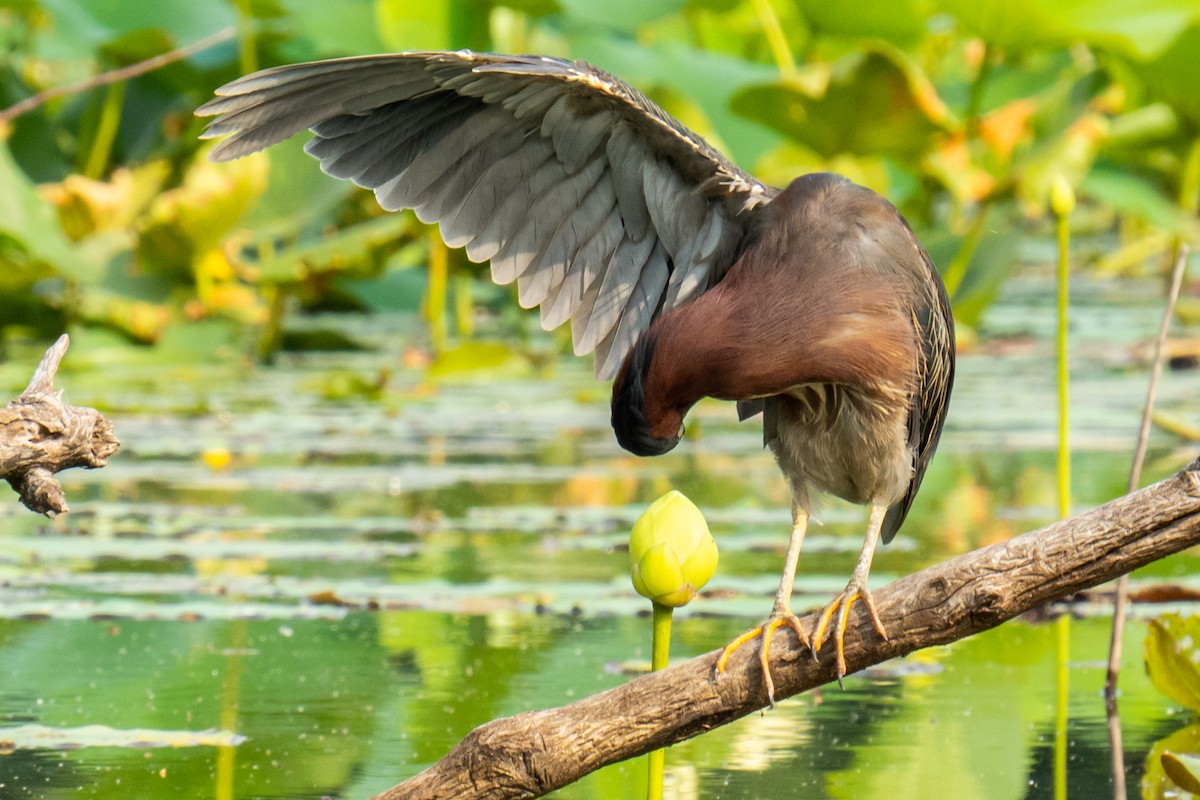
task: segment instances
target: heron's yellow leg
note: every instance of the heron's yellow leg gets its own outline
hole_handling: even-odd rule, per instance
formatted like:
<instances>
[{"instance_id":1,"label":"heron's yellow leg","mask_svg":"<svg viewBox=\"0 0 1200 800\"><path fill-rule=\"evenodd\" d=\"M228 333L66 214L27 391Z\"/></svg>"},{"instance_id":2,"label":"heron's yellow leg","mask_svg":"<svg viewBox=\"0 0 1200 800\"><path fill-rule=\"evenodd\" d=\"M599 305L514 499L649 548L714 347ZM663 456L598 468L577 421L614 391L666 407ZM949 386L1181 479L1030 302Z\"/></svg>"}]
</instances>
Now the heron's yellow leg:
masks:
<instances>
[{"instance_id":1,"label":"heron's yellow leg","mask_svg":"<svg viewBox=\"0 0 1200 800\"><path fill-rule=\"evenodd\" d=\"M770 616L759 626L738 636L725 647L718 658L715 667L717 673L723 672L731 654L743 645L761 637L759 658L769 703L774 707L774 685L769 666L769 651L773 635L777 629L786 625L795 632L800 643L812 647L799 619L790 609L790 602L798 559L808 524L808 513L799 503L793 502L793 524L783 572Z\"/></svg>"}]
</instances>

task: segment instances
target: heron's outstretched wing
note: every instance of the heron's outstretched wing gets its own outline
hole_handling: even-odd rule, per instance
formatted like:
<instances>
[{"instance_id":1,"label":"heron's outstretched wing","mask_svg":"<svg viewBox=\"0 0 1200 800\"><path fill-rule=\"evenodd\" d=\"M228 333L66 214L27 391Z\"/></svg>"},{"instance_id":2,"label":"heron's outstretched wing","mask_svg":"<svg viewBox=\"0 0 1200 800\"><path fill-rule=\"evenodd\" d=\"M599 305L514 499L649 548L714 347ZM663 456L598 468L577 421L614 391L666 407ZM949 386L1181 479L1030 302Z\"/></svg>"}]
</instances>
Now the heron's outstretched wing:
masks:
<instances>
[{"instance_id":1,"label":"heron's outstretched wing","mask_svg":"<svg viewBox=\"0 0 1200 800\"><path fill-rule=\"evenodd\" d=\"M523 307L541 306L542 325L549 330L572 318L575 353L596 352L596 374L611 378L631 346L657 313L684 304L713 285L732 266L753 210L777 193L732 165L721 154L626 83L588 64L543 57L494 55L463 51L406 53L342 59L266 69L226 84L196 114L216 117L203 136L229 136L210 153L214 160L228 160L252 153L308 128L316 134L306 147L328 173L371 189L386 210L412 208L424 222L438 222L447 244L464 247L475 262L491 261L492 279L503 285L515 280Z\"/></svg>"}]
</instances>

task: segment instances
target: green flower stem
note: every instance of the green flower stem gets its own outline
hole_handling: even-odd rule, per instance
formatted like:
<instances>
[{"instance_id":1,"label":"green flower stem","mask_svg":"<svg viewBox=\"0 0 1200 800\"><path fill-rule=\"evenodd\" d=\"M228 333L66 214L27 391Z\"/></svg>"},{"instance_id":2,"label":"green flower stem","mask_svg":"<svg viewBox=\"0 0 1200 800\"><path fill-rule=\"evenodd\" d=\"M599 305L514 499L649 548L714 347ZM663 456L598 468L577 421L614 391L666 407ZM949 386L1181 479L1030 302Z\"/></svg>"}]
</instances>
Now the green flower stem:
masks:
<instances>
[{"instance_id":1,"label":"green flower stem","mask_svg":"<svg viewBox=\"0 0 1200 800\"><path fill-rule=\"evenodd\" d=\"M948 294L952 297L958 292L973 257L986 231L990 207L988 202L984 201L980 205L955 256L943 274L943 281Z\"/></svg>"},{"instance_id":2,"label":"green flower stem","mask_svg":"<svg viewBox=\"0 0 1200 800\"><path fill-rule=\"evenodd\" d=\"M1057 223L1058 258L1057 271L1057 330L1056 334L1059 434L1057 466L1059 518L1065 519L1070 515L1071 499L1069 426L1069 367L1068 358L1070 217L1075 205L1074 192L1065 179L1060 176L1050 191L1050 201ZM1057 619L1057 687L1053 773L1055 800L1067 800L1067 755L1068 687L1070 634L1070 614L1064 613Z\"/></svg>"},{"instance_id":3,"label":"green flower stem","mask_svg":"<svg viewBox=\"0 0 1200 800\"><path fill-rule=\"evenodd\" d=\"M1071 472L1069 430L1069 368L1068 355L1069 293L1069 250L1070 246L1069 213L1061 213L1057 215L1058 262L1057 271L1057 327L1056 336L1058 403L1058 451L1057 458L1058 510L1060 519L1065 519L1070 515L1071 497Z\"/></svg>"},{"instance_id":4,"label":"green flower stem","mask_svg":"<svg viewBox=\"0 0 1200 800\"><path fill-rule=\"evenodd\" d=\"M657 671L667 667L673 608L654 602L653 610L652 670ZM647 800L663 800L663 781L665 757L665 749L659 749L648 754Z\"/></svg>"},{"instance_id":5,"label":"green flower stem","mask_svg":"<svg viewBox=\"0 0 1200 800\"><path fill-rule=\"evenodd\" d=\"M107 168L111 153L119 128L124 97L127 83L122 81L109 84L103 100L99 119L85 165L82 171L85 176L94 179L102 178Z\"/></svg>"},{"instance_id":6,"label":"green flower stem","mask_svg":"<svg viewBox=\"0 0 1200 800\"><path fill-rule=\"evenodd\" d=\"M1056 621L1057 642L1056 677L1056 702L1054 756L1054 800L1067 800L1067 738L1068 716L1069 674L1069 661L1071 618L1069 613L1062 613Z\"/></svg>"},{"instance_id":7,"label":"green flower stem","mask_svg":"<svg viewBox=\"0 0 1200 800\"><path fill-rule=\"evenodd\" d=\"M768 0L753 0L753 6L761 24L773 57L782 77L786 80L795 76L797 71L795 61L779 18Z\"/></svg>"},{"instance_id":8,"label":"green flower stem","mask_svg":"<svg viewBox=\"0 0 1200 800\"><path fill-rule=\"evenodd\" d=\"M447 344L446 304L449 266L448 249L440 237L436 228L431 228L429 234L430 251L429 256L429 281L425 301L425 315L430 327L431 341L434 354L439 354L445 351Z\"/></svg>"},{"instance_id":9,"label":"green flower stem","mask_svg":"<svg viewBox=\"0 0 1200 800\"><path fill-rule=\"evenodd\" d=\"M673 607L653 602L653 632L652 655L652 670L657 671L667 667L670 641Z\"/></svg>"},{"instance_id":10,"label":"green flower stem","mask_svg":"<svg viewBox=\"0 0 1200 800\"><path fill-rule=\"evenodd\" d=\"M257 49L255 27L255 21L251 7L251 0L235 0L234 5L237 10L237 32L239 69L243 75L258 70Z\"/></svg>"}]
</instances>

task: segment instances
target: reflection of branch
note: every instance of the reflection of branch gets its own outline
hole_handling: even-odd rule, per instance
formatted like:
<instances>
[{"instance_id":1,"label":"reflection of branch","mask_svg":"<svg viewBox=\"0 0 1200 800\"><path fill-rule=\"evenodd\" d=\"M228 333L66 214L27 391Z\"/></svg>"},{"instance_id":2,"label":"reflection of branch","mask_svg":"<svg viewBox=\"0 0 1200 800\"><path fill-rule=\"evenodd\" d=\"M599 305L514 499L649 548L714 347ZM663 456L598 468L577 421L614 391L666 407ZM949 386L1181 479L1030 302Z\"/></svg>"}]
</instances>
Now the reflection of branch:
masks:
<instances>
[{"instance_id":1,"label":"reflection of branch","mask_svg":"<svg viewBox=\"0 0 1200 800\"><path fill-rule=\"evenodd\" d=\"M930 646L945 644L990 628L1051 601L1064 598L1200 542L1200 458L1173 477L1070 519L928 568L873 592L890 639L881 640L859 604L846 631L846 659L850 672ZM717 650L560 708L520 714L481 725L428 770L379 795L376 799L540 797L601 767L679 742L757 711L767 704L756 647L736 650L723 676L711 676ZM816 660L785 630L773 640L771 666L778 698L790 696L835 679L834 652L827 646ZM815 614L804 621L811 631Z\"/></svg>"},{"instance_id":2,"label":"reflection of branch","mask_svg":"<svg viewBox=\"0 0 1200 800\"><path fill-rule=\"evenodd\" d=\"M7 480L19 494L23 503L32 510L52 516L69 510L60 485L53 474L71 467L95 468L104 466L108 457L120 448L111 424L97 410L64 405L61 392L53 389L53 381L69 343L65 333L46 353L24 392L5 407L0 407L0 478Z\"/></svg>"},{"instance_id":3,"label":"reflection of branch","mask_svg":"<svg viewBox=\"0 0 1200 800\"><path fill-rule=\"evenodd\" d=\"M0 123L6 123L58 97L74 94L139 76L176 61L182 60L233 37L237 31L233 25L192 43L133 64L100 74L76 83L46 89L0 111Z\"/></svg>"}]
</instances>

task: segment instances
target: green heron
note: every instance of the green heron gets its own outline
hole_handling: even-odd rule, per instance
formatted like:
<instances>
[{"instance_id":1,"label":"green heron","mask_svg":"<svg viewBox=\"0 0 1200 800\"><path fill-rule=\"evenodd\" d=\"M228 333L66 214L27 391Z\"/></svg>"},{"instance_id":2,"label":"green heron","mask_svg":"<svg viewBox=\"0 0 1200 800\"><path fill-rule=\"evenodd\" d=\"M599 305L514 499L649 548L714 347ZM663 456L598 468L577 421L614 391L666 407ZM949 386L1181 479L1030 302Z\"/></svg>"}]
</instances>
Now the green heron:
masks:
<instances>
[{"instance_id":1,"label":"green heron","mask_svg":"<svg viewBox=\"0 0 1200 800\"><path fill-rule=\"evenodd\" d=\"M887 637L866 585L877 540L890 541L906 516L940 436L954 371L954 334L948 299L938 273L898 210L877 194L833 174L805 174L782 190L758 182L628 84L581 61L458 52L405 53L340 59L267 69L233 81L196 113L215 117L203 136L229 136L210 152L214 160L229 160L260 150L307 128L315 134L305 147L327 173L370 189L388 211L411 207L422 221L439 223L444 240L478 262L488 261L497 284L516 282L521 306L539 306L546 330L571 320L575 353L594 353L597 377L613 378L612 423L620 445L638 455L661 455L679 443L687 410L703 396L736 401L740 419L762 414L764 438L791 486L793 524L782 579L767 621L729 644L716 664L719 673L733 650L757 638L767 699L775 694L767 657L773 633L785 624L816 653L832 623L839 680L846 672L843 640L850 610L860 599L879 635ZM817 490L871 507L866 539L847 588L824 609L811 639L789 605L797 561Z\"/></svg>"}]
</instances>

